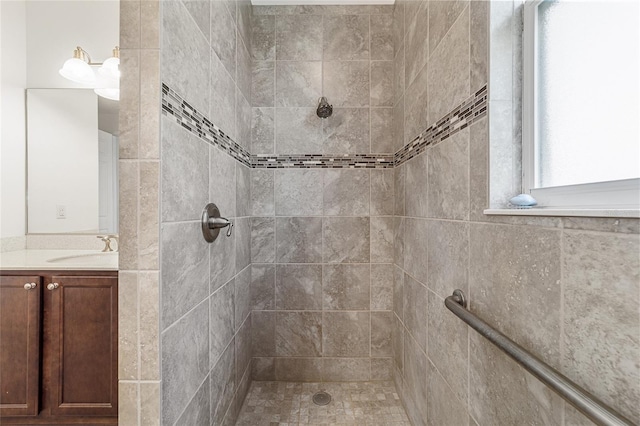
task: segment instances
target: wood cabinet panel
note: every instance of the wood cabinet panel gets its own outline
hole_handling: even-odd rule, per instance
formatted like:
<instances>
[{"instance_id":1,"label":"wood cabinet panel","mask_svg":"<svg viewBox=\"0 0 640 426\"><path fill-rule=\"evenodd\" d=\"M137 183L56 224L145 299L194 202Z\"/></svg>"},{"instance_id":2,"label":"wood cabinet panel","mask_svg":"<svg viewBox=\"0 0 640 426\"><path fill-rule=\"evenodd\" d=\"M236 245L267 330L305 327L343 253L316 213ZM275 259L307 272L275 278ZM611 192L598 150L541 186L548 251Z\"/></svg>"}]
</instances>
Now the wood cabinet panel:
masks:
<instances>
[{"instance_id":1,"label":"wood cabinet panel","mask_svg":"<svg viewBox=\"0 0 640 426\"><path fill-rule=\"evenodd\" d=\"M0 416L36 416L39 410L40 344L41 282L41 276L0 276ZM25 289L26 283L34 288Z\"/></svg>"},{"instance_id":2,"label":"wood cabinet panel","mask_svg":"<svg viewBox=\"0 0 640 426\"><path fill-rule=\"evenodd\" d=\"M58 288L49 291L51 299L51 321L50 334L47 338L51 345L51 395L50 406L52 415L117 415L117 325L117 277L71 276L51 276L51 283L58 283Z\"/></svg>"}]
</instances>

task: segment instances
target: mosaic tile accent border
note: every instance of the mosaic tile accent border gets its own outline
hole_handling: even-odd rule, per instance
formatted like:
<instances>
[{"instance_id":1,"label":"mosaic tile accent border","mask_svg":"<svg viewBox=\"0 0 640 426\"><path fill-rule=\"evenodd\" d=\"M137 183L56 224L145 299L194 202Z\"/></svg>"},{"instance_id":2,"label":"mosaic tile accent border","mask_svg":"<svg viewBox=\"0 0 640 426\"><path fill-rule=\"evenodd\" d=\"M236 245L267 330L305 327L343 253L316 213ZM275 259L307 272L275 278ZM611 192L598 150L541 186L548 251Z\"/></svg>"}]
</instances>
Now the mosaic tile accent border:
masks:
<instances>
[{"instance_id":1,"label":"mosaic tile accent border","mask_svg":"<svg viewBox=\"0 0 640 426\"><path fill-rule=\"evenodd\" d=\"M174 117L179 125L211 144L218 147L248 167L269 169L280 168L392 168L400 165L423 152L430 146L434 146L474 123L486 115L488 94L486 85L437 122L425 130L411 142L392 155L359 154L341 155L319 154L293 155L252 155L183 99L163 82L162 87L162 114Z\"/></svg>"},{"instance_id":2,"label":"mosaic tile accent border","mask_svg":"<svg viewBox=\"0 0 640 426\"><path fill-rule=\"evenodd\" d=\"M430 146L434 146L474 123L486 115L487 111L487 98L488 100L487 86L485 85L470 97L444 117L425 130L411 142L395 153L394 160L394 165L398 166L413 158L426 150Z\"/></svg>"},{"instance_id":3,"label":"mosaic tile accent border","mask_svg":"<svg viewBox=\"0 0 640 426\"><path fill-rule=\"evenodd\" d=\"M356 154L337 156L318 154L308 154L304 155L251 155L252 168L390 168L394 167L394 159L393 155Z\"/></svg>"},{"instance_id":4,"label":"mosaic tile accent border","mask_svg":"<svg viewBox=\"0 0 640 426\"><path fill-rule=\"evenodd\" d=\"M163 83L162 86L162 114L172 116L176 118L177 123L190 132L211 144L221 149L246 166L251 167L251 155L247 150L235 142L218 127L212 123L173 90Z\"/></svg>"}]
</instances>

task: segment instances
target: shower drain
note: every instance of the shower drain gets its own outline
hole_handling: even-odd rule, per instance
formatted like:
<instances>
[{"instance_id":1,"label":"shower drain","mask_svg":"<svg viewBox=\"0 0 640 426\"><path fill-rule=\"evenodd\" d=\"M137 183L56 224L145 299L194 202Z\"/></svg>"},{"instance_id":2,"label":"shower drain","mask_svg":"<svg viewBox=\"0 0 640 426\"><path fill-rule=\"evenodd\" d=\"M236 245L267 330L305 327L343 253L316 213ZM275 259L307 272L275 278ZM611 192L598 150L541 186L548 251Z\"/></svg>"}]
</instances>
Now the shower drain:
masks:
<instances>
[{"instance_id":1,"label":"shower drain","mask_svg":"<svg viewBox=\"0 0 640 426\"><path fill-rule=\"evenodd\" d=\"M329 404L331 400L331 395L323 391L315 393L312 398L313 402L317 405L322 406Z\"/></svg>"}]
</instances>

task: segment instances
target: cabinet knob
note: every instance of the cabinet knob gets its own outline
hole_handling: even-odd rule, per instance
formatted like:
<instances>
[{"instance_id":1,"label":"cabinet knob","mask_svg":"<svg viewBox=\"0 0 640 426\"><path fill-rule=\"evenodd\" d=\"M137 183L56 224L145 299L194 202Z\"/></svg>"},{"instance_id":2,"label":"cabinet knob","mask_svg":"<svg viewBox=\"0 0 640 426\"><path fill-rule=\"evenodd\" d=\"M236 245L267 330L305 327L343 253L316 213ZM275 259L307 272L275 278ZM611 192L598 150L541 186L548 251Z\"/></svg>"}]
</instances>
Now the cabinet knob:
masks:
<instances>
[{"instance_id":1,"label":"cabinet knob","mask_svg":"<svg viewBox=\"0 0 640 426\"><path fill-rule=\"evenodd\" d=\"M25 283L24 285L24 289L27 290L31 290L37 287L36 283Z\"/></svg>"},{"instance_id":2,"label":"cabinet knob","mask_svg":"<svg viewBox=\"0 0 640 426\"><path fill-rule=\"evenodd\" d=\"M59 286L59 284L57 283L49 283L47 286L47 290L49 290L51 291L58 288Z\"/></svg>"}]
</instances>

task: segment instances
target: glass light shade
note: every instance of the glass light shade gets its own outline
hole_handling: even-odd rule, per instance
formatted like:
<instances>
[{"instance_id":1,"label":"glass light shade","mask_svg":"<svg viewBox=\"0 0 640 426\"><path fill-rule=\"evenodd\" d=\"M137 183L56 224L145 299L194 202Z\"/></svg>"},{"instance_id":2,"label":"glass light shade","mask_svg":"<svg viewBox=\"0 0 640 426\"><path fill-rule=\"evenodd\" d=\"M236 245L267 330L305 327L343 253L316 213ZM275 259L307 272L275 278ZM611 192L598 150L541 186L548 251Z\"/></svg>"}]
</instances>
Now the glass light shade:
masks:
<instances>
[{"instance_id":1,"label":"glass light shade","mask_svg":"<svg viewBox=\"0 0 640 426\"><path fill-rule=\"evenodd\" d=\"M104 61L102 65L98 70L98 74L103 74L108 77L118 79L120 78L120 74L119 67L120 62L119 58L115 57L111 57Z\"/></svg>"},{"instance_id":2,"label":"glass light shade","mask_svg":"<svg viewBox=\"0 0 640 426\"><path fill-rule=\"evenodd\" d=\"M72 58L67 60L59 71L59 74L65 78L74 82L87 85L93 85L96 80L96 75L89 65L83 60L76 58Z\"/></svg>"},{"instance_id":3,"label":"glass light shade","mask_svg":"<svg viewBox=\"0 0 640 426\"><path fill-rule=\"evenodd\" d=\"M119 77L115 77L112 72L106 71L102 67L98 70L96 83L94 91L99 96L112 100L119 100Z\"/></svg>"}]
</instances>

